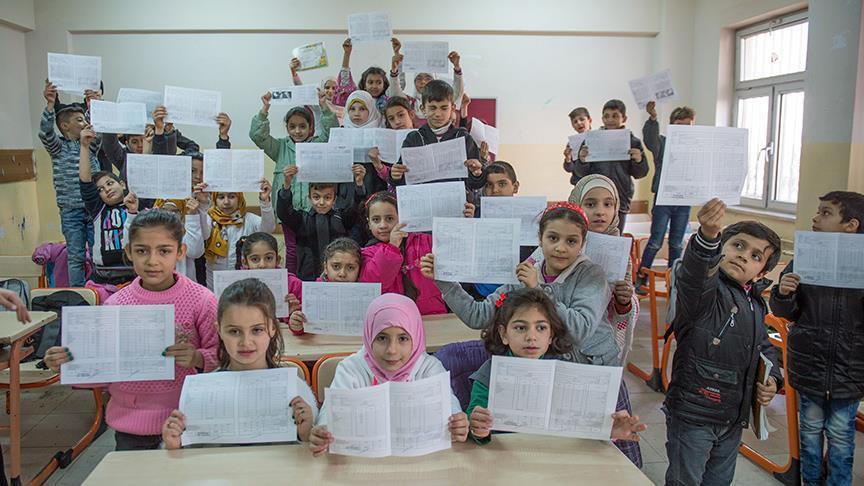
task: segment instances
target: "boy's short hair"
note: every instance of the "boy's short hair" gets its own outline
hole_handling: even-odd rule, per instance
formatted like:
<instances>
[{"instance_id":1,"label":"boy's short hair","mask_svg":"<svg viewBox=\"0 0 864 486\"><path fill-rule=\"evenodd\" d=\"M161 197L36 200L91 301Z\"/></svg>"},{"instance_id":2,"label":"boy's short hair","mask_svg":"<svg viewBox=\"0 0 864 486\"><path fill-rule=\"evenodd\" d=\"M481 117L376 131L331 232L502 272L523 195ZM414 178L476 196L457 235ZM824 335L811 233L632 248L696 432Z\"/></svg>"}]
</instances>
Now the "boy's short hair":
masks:
<instances>
[{"instance_id":1,"label":"boy's short hair","mask_svg":"<svg viewBox=\"0 0 864 486\"><path fill-rule=\"evenodd\" d=\"M518 182L515 170L510 163L502 160L498 160L491 164L486 167L486 174L503 174L514 184Z\"/></svg>"},{"instance_id":2,"label":"boy's short hair","mask_svg":"<svg viewBox=\"0 0 864 486\"><path fill-rule=\"evenodd\" d=\"M818 198L823 202L829 202L835 204L839 207L842 220L843 223L848 223L851 219L855 219L859 222L858 233L864 233L864 194L850 191L832 191Z\"/></svg>"},{"instance_id":3,"label":"boy's short hair","mask_svg":"<svg viewBox=\"0 0 864 486\"><path fill-rule=\"evenodd\" d=\"M571 111L568 115L571 121L575 120L577 117L582 116L587 118L591 118L588 109L585 107L577 107Z\"/></svg>"},{"instance_id":4,"label":"boy's short hair","mask_svg":"<svg viewBox=\"0 0 864 486\"><path fill-rule=\"evenodd\" d=\"M328 189L332 189L336 194L338 185L337 183L322 183L310 183L309 188L311 194L311 190L316 190L320 191Z\"/></svg>"},{"instance_id":5,"label":"boy's short hair","mask_svg":"<svg viewBox=\"0 0 864 486\"><path fill-rule=\"evenodd\" d=\"M767 226L757 221L747 220L732 224L724 229L721 234L721 246L725 244L731 237L743 233L758 239L765 240L773 251L766 261L762 271L769 272L777 265L781 256L781 240L777 233Z\"/></svg>"},{"instance_id":6,"label":"boy's short hair","mask_svg":"<svg viewBox=\"0 0 864 486\"><path fill-rule=\"evenodd\" d=\"M686 106L681 106L674 109L670 115L670 123L673 123L678 120L688 119L695 119L695 111L693 108Z\"/></svg>"},{"instance_id":7,"label":"boy's short hair","mask_svg":"<svg viewBox=\"0 0 864 486\"><path fill-rule=\"evenodd\" d=\"M399 96L394 96L389 99L385 106L384 110L385 114L388 109L396 107L401 107L406 109L409 113L409 114L413 113L414 109L406 98Z\"/></svg>"},{"instance_id":8,"label":"boy's short hair","mask_svg":"<svg viewBox=\"0 0 864 486\"><path fill-rule=\"evenodd\" d=\"M121 178L111 171L99 171L92 175L92 179L93 183L98 183L99 180L105 177L108 177L114 180L115 182L122 183Z\"/></svg>"},{"instance_id":9,"label":"boy's short hair","mask_svg":"<svg viewBox=\"0 0 864 486\"><path fill-rule=\"evenodd\" d=\"M444 80L432 80L424 87L422 95L422 104L425 104L431 101L448 101L453 102L454 98L454 92L452 86Z\"/></svg>"},{"instance_id":10,"label":"boy's short hair","mask_svg":"<svg viewBox=\"0 0 864 486\"><path fill-rule=\"evenodd\" d=\"M203 161L204 159L204 155L200 151L194 150L187 150L182 152L182 155L186 156L190 156L191 158L195 160L199 160Z\"/></svg>"},{"instance_id":11,"label":"boy's short hair","mask_svg":"<svg viewBox=\"0 0 864 486\"><path fill-rule=\"evenodd\" d=\"M626 107L623 101L616 99L611 99L604 104L602 111L604 112L607 110L615 110L619 111L622 115L626 116Z\"/></svg>"},{"instance_id":12,"label":"boy's short hair","mask_svg":"<svg viewBox=\"0 0 864 486\"><path fill-rule=\"evenodd\" d=\"M68 105L61 110L57 112L55 122L59 129L61 123L67 123L74 114L78 113L84 115L85 113L84 109L79 106L75 105Z\"/></svg>"}]
</instances>

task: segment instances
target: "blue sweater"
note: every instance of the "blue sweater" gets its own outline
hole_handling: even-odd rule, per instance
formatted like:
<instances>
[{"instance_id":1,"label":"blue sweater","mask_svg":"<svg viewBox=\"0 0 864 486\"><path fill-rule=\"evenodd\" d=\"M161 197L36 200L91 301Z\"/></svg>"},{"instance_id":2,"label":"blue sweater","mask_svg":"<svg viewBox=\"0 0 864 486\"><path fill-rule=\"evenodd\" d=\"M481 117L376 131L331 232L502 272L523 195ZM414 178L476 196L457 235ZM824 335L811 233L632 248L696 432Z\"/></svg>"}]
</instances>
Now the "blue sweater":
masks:
<instances>
[{"instance_id":1,"label":"blue sweater","mask_svg":"<svg viewBox=\"0 0 864 486\"><path fill-rule=\"evenodd\" d=\"M80 144L79 140L70 140L58 135L55 131L55 112L46 108L41 116L39 138L52 158L53 181L58 209L81 209L85 207L81 194L79 182L79 170ZM94 174L100 170L97 155L99 151L100 139L98 136L90 145L90 158L91 170Z\"/></svg>"}]
</instances>

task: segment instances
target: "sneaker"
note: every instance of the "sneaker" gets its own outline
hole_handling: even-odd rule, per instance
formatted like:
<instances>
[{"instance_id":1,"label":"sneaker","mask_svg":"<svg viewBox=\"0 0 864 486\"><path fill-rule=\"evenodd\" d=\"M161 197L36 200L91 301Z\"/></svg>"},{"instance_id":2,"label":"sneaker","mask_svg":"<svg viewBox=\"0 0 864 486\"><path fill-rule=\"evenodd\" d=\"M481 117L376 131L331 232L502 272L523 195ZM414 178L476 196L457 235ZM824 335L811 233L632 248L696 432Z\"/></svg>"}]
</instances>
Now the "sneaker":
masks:
<instances>
[{"instance_id":1,"label":"sneaker","mask_svg":"<svg viewBox=\"0 0 864 486\"><path fill-rule=\"evenodd\" d=\"M635 291L637 295L644 296L648 295L648 278L645 274L640 274L635 285Z\"/></svg>"}]
</instances>

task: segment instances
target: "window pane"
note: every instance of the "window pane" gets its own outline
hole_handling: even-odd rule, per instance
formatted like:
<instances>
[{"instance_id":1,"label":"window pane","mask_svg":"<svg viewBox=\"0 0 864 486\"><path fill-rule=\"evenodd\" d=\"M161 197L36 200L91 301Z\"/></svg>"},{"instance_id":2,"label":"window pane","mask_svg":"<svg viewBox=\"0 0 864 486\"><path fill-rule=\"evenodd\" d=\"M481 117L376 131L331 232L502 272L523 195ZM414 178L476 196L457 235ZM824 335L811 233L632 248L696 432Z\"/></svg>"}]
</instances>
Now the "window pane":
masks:
<instances>
[{"instance_id":1,"label":"window pane","mask_svg":"<svg viewBox=\"0 0 864 486\"><path fill-rule=\"evenodd\" d=\"M765 194L765 153L764 149L769 126L769 96L759 96L761 97L744 98L738 99L738 113L736 127L747 128L749 132L748 161L748 173L742 191L742 196L755 199L763 199Z\"/></svg>"},{"instance_id":2,"label":"window pane","mask_svg":"<svg viewBox=\"0 0 864 486\"><path fill-rule=\"evenodd\" d=\"M808 22L804 21L796 24L757 33L741 38L739 42L739 81L745 81L805 71L806 65L808 29Z\"/></svg>"},{"instance_id":3,"label":"window pane","mask_svg":"<svg viewBox=\"0 0 864 486\"><path fill-rule=\"evenodd\" d=\"M802 136L804 91L783 93L780 98L780 111L778 140L776 156L775 189L774 199L782 202L797 203Z\"/></svg>"}]
</instances>

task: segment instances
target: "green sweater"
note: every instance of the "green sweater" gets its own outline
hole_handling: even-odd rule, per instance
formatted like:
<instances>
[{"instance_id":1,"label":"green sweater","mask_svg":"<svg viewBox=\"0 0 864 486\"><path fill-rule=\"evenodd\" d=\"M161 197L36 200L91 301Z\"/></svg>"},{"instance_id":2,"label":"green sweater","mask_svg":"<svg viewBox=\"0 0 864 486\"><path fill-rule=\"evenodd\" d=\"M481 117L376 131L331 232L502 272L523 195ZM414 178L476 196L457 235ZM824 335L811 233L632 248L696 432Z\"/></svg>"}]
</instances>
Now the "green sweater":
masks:
<instances>
[{"instance_id":1,"label":"green sweater","mask_svg":"<svg viewBox=\"0 0 864 486\"><path fill-rule=\"evenodd\" d=\"M469 418L475 407L479 406L484 408L488 408L489 388L478 380L473 380L469 404L467 410L467 414ZM489 435L484 438L478 438L469 432L469 436L478 444L486 444L490 442L492 434Z\"/></svg>"}]
</instances>

